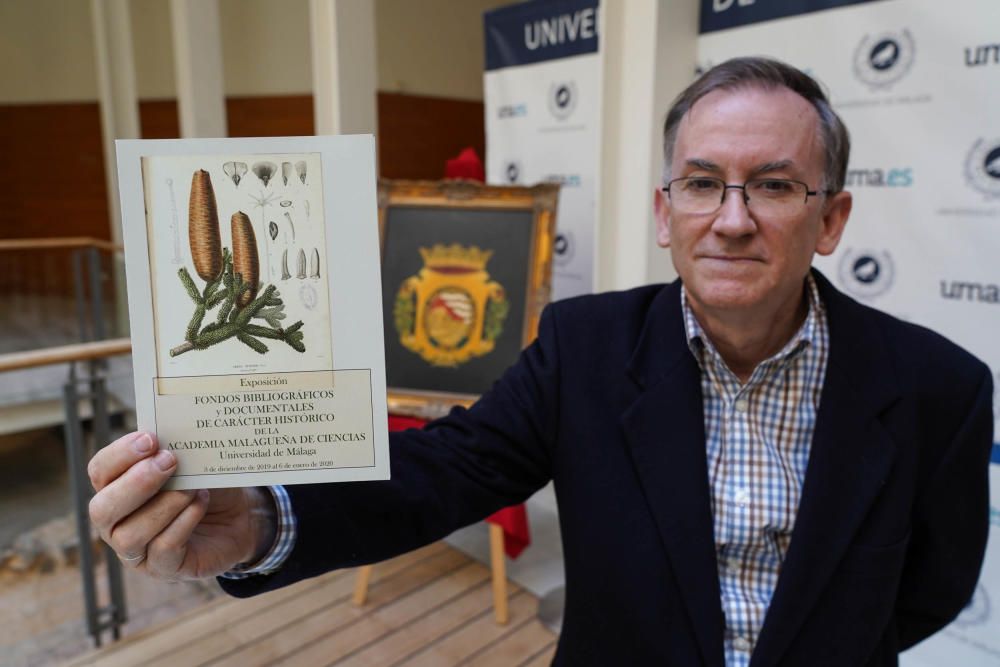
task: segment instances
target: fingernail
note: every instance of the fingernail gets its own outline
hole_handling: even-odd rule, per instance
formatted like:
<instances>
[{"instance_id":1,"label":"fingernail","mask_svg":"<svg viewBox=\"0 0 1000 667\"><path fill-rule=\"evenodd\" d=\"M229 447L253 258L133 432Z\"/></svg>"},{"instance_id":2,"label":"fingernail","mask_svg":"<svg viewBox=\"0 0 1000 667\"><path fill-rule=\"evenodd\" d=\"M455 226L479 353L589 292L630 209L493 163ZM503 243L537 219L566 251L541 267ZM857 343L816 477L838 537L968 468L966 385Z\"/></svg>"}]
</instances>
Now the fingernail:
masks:
<instances>
[{"instance_id":1,"label":"fingernail","mask_svg":"<svg viewBox=\"0 0 1000 667\"><path fill-rule=\"evenodd\" d=\"M175 465L175 458L173 454L168 451L164 450L158 453L153 459L158 468L159 468L163 471L168 471Z\"/></svg>"},{"instance_id":2,"label":"fingernail","mask_svg":"<svg viewBox=\"0 0 1000 667\"><path fill-rule=\"evenodd\" d=\"M133 444L134 450L140 454L147 454L152 450L153 446L152 440L148 434L142 432L136 439Z\"/></svg>"},{"instance_id":3,"label":"fingernail","mask_svg":"<svg viewBox=\"0 0 1000 667\"><path fill-rule=\"evenodd\" d=\"M198 500L203 501L207 501L209 498L209 491L206 489L202 489L198 491Z\"/></svg>"}]
</instances>

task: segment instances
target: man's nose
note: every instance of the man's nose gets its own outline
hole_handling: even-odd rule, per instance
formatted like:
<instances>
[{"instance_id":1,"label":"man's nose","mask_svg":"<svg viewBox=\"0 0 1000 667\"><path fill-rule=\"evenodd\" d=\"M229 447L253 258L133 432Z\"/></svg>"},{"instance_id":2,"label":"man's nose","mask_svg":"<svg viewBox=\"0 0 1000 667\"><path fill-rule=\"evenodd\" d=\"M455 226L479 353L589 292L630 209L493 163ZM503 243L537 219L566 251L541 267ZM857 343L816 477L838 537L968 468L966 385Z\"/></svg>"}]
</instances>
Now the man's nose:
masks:
<instances>
[{"instance_id":1,"label":"man's nose","mask_svg":"<svg viewBox=\"0 0 1000 667\"><path fill-rule=\"evenodd\" d=\"M751 216L746 199L745 192L740 188L727 188L723 195L723 201L713 224L713 231L726 236L739 237L755 233L757 229L756 223Z\"/></svg>"}]
</instances>

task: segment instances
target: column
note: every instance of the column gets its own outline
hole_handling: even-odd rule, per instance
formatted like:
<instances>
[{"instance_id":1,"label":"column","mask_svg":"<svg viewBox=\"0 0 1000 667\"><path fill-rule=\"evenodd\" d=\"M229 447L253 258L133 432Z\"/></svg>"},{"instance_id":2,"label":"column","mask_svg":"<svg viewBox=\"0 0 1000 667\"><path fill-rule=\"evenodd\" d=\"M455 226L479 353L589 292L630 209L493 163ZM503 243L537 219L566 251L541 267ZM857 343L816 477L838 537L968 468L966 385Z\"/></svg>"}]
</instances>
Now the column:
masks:
<instances>
[{"instance_id":1,"label":"column","mask_svg":"<svg viewBox=\"0 0 1000 667\"><path fill-rule=\"evenodd\" d=\"M171 0L170 6L172 23L180 133L182 137L224 137L228 134L224 92L221 35L218 0Z\"/></svg>"},{"instance_id":2,"label":"column","mask_svg":"<svg viewBox=\"0 0 1000 667\"><path fill-rule=\"evenodd\" d=\"M375 133L377 129L375 31L374 4L371 0L310 0L310 15L315 131L316 135L331 134Z\"/></svg>"},{"instance_id":3,"label":"column","mask_svg":"<svg viewBox=\"0 0 1000 667\"><path fill-rule=\"evenodd\" d=\"M597 233L599 250L596 265L598 291L627 288L643 284L673 279L675 275L668 251L656 246L653 210L653 192L660 183L662 160L662 122L670 102L692 79L695 65L698 10L697 0L630 0L626 2L606 2L601 5L601 51L603 63L602 151Z\"/></svg>"},{"instance_id":4,"label":"column","mask_svg":"<svg viewBox=\"0 0 1000 667\"><path fill-rule=\"evenodd\" d=\"M91 0L92 29L94 37L102 136L102 144L109 215L110 237L114 244L122 244L121 217L114 139L131 139L140 137L140 129L128 0ZM128 320L123 261L121 254L115 255L112 263L116 302L115 307L117 333L124 336L128 330Z\"/></svg>"}]
</instances>

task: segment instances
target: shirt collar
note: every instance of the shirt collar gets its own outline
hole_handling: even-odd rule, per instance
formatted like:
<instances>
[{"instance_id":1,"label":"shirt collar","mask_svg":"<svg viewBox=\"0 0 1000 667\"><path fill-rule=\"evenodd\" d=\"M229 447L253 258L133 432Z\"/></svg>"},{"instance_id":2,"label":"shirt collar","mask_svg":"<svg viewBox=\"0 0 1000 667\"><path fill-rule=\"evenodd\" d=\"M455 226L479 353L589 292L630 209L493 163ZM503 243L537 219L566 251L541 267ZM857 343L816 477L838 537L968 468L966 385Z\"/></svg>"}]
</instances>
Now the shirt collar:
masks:
<instances>
[{"instance_id":1,"label":"shirt collar","mask_svg":"<svg viewBox=\"0 0 1000 667\"><path fill-rule=\"evenodd\" d=\"M806 290L808 298L808 312L805 320L798 330L778 353L769 358L765 362L782 362L795 355L810 345L814 346L818 343L819 329L819 313L824 308L815 279L810 271L806 278ZM722 362L721 356L697 320L686 297L686 290L681 286L681 304L689 349L702 366L704 361L704 354L718 362Z\"/></svg>"}]
</instances>

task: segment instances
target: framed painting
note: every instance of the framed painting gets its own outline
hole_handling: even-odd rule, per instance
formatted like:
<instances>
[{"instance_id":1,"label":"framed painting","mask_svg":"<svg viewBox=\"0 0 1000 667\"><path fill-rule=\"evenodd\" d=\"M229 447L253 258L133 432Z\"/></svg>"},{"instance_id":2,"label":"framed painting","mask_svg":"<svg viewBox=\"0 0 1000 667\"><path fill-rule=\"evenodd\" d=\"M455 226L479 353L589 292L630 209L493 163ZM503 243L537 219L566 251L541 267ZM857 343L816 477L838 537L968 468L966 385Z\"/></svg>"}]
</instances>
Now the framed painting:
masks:
<instances>
[{"instance_id":1,"label":"framed painting","mask_svg":"<svg viewBox=\"0 0 1000 667\"><path fill-rule=\"evenodd\" d=\"M469 405L492 385L536 336L540 313L550 299L552 250L559 185L542 184L531 187L485 185L470 181L408 181L382 180L378 192L388 403L389 412L433 419L456 405Z\"/></svg>"}]
</instances>

